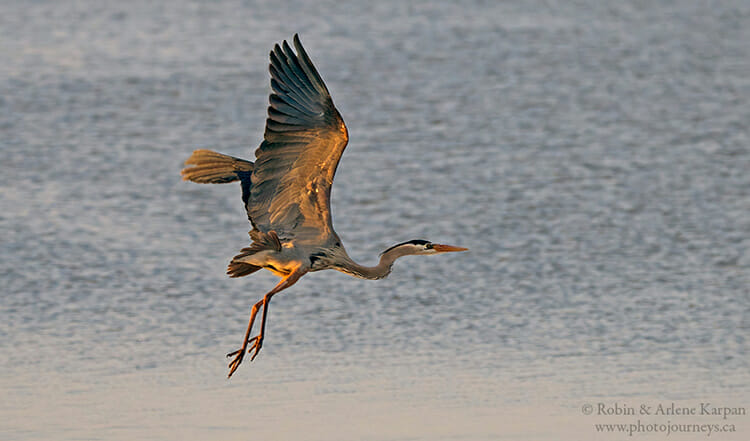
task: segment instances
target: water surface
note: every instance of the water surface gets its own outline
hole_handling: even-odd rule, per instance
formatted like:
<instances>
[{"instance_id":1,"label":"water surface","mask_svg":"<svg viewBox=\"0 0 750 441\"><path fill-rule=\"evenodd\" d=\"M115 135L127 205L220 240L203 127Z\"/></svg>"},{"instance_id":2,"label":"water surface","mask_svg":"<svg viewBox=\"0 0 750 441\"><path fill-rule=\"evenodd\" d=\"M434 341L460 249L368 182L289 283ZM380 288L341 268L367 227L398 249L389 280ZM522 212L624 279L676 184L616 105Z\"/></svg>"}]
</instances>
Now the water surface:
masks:
<instances>
[{"instance_id":1,"label":"water surface","mask_svg":"<svg viewBox=\"0 0 750 441\"><path fill-rule=\"evenodd\" d=\"M621 439L617 434L596 434L593 423L633 419L581 414L584 403L714 403L750 407L750 132L750 8L746 2L445 2L175 2L122 6L86 1L73 3L5 2L0 8L0 266L2 273L0 304L0 439L500 440ZM223 275L229 259L249 241L238 186L203 186L179 181L181 162L198 147L250 158L262 135L268 91L267 56L272 44L299 32L349 127L351 141L339 167L333 191L334 224L353 258L370 265L391 244L417 238L470 247L470 253L400 260L389 279L370 283L332 272L311 274L272 302L264 351L227 382L225 354L240 344L250 306L277 282L270 273L234 280ZM747 439L750 418L736 417L737 431L720 439ZM706 439L693 432L678 439Z\"/></svg>"}]
</instances>

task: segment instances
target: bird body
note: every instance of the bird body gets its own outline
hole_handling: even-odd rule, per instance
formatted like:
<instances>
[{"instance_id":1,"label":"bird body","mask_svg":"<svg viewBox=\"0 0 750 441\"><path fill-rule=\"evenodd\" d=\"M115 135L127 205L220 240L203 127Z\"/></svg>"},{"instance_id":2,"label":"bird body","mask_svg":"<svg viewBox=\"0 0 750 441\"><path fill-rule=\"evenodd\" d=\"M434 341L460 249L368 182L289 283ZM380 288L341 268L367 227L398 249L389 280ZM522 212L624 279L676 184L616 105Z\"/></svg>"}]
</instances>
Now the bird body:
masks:
<instances>
[{"instance_id":1,"label":"bird body","mask_svg":"<svg viewBox=\"0 0 750 441\"><path fill-rule=\"evenodd\" d=\"M333 227L330 212L330 193L336 168L348 142L348 131L322 79L295 34L293 41L296 54L286 41L274 47L270 54L271 89L264 140L255 152L255 162L203 149L195 151L184 163L189 166L182 170L183 179L199 183L226 183L239 181L242 189L242 200L253 228L249 233L253 242L231 260L227 272L230 277L244 277L264 268L282 279L278 284L253 306L242 347L227 356L235 356L230 365L230 377L241 363L246 352L254 351L250 361L256 357L262 346L268 307L272 296L294 284L300 277L309 272L333 269L361 278L374 280L387 277L396 259L408 255L424 255L467 250L465 248L436 244L423 240L412 240L395 245L383 252L377 265L371 267L358 264L349 257ZM255 316L263 308L260 333L250 338Z\"/></svg>"}]
</instances>

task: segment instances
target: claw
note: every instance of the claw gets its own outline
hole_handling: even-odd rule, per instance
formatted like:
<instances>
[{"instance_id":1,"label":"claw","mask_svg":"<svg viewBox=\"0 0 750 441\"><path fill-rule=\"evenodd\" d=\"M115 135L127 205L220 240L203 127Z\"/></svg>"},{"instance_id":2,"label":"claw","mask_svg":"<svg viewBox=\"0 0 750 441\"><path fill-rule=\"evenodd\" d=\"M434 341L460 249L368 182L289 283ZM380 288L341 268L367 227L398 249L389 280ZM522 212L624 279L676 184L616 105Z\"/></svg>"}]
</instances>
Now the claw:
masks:
<instances>
[{"instance_id":1,"label":"claw","mask_svg":"<svg viewBox=\"0 0 750 441\"><path fill-rule=\"evenodd\" d=\"M251 363L253 361L258 354L261 348L262 344L262 339L257 337L256 337L254 342L252 346L248 350L248 355L253 349L255 350L253 354L250 359Z\"/></svg>"},{"instance_id":2,"label":"claw","mask_svg":"<svg viewBox=\"0 0 750 441\"><path fill-rule=\"evenodd\" d=\"M256 336L246 341L241 349L232 352L226 355L229 357L236 356L228 365L230 371L227 378L230 378L235 371L239 366L243 359L245 354L245 350L250 343L253 343L246 352L249 353L255 349L250 361L254 360L258 353L262 344L262 340L260 336Z\"/></svg>"},{"instance_id":3,"label":"claw","mask_svg":"<svg viewBox=\"0 0 750 441\"><path fill-rule=\"evenodd\" d=\"M227 378L230 378L235 371L239 366L241 363L244 356L244 350L240 350L236 357L228 366L230 370Z\"/></svg>"},{"instance_id":4,"label":"claw","mask_svg":"<svg viewBox=\"0 0 750 441\"><path fill-rule=\"evenodd\" d=\"M250 360L252 362L258 354L261 348L262 344L262 340L256 340L256 341L253 346L253 347L248 350L248 354L252 349L255 349L255 351L251 357Z\"/></svg>"}]
</instances>

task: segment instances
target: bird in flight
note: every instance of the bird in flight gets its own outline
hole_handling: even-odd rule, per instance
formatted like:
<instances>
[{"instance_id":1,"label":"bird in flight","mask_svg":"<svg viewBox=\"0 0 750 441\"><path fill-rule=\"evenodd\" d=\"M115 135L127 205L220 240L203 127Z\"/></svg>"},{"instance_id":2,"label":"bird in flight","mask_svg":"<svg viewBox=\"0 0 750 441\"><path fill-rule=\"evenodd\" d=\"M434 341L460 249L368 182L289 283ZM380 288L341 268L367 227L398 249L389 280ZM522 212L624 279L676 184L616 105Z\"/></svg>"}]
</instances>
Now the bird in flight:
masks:
<instances>
[{"instance_id":1,"label":"bird in flight","mask_svg":"<svg viewBox=\"0 0 750 441\"><path fill-rule=\"evenodd\" d=\"M466 251L466 248L434 243L424 240L412 240L394 245L383 252L377 265L370 267L357 264L348 255L332 225L330 206L331 188L337 166L348 141L348 131L321 77L295 33L293 40L296 53L286 41L274 47L270 54L271 93L263 141L255 152L255 163L246 160L203 149L194 151L184 163L189 166L180 171L183 179L198 183L225 183L239 181L242 189L242 200L253 229L249 232L252 242L231 260L226 273L231 277L244 277L264 268L281 278L280 282L253 305L241 348L227 355L233 358L229 365L229 378L235 372L246 354L252 353L250 360L254 360L262 347L269 304L273 295L293 285L306 273L328 269L333 269L361 278L374 280L387 277L396 258L409 255L429 255L450 252ZM250 337L257 314L262 309L260 333Z\"/></svg>"}]
</instances>

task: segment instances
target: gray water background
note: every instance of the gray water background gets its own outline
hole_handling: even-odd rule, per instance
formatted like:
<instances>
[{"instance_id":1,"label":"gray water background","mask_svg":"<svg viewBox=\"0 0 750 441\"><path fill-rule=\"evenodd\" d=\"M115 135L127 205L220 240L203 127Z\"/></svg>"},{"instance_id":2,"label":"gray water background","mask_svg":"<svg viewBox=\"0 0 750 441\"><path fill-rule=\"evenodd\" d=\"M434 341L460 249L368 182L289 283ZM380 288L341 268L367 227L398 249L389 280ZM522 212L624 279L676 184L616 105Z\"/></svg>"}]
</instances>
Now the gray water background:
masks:
<instances>
[{"instance_id":1,"label":"gray water background","mask_svg":"<svg viewBox=\"0 0 750 441\"><path fill-rule=\"evenodd\" d=\"M1 439L281 439L501 439L501 426L463 435L426 427L416 415L482 415L495 419L526 409L545 409L565 420L582 421L578 407L586 401L735 399L748 405L750 388L750 3L741 1L421 2L131 2L5 2L0 5L0 393ZM227 382L225 353L239 345L251 304L277 282L270 273L234 280L223 275L229 259L249 241L238 185L204 186L180 181L180 166L194 148L209 148L250 159L262 135L269 90L266 58L272 44L299 32L350 129L350 142L338 169L333 191L333 223L354 259L371 265L380 251L397 242L418 238L470 247L470 253L400 260L389 279L371 283L333 272L311 274L271 303L267 341L258 359ZM541 417L534 422L539 439L571 439L537 431L552 423ZM352 416L350 433L343 436L338 412Z\"/></svg>"}]
</instances>

